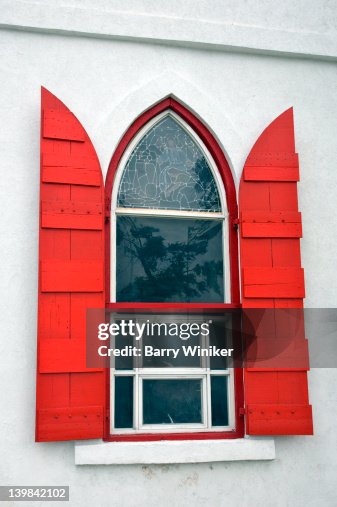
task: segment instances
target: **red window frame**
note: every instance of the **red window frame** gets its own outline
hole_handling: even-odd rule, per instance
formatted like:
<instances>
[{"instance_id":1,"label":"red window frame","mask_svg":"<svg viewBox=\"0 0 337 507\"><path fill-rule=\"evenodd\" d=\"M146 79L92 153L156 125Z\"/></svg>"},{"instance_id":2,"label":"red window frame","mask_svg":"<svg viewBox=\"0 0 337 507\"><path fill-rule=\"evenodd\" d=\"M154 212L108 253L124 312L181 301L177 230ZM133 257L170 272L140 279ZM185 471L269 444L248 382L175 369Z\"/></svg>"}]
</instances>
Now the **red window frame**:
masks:
<instances>
[{"instance_id":1,"label":"red window frame","mask_svg":"<svg viewBox=\"0 0 337 507\"><path fill-rule=\"evenodd\" d=\"M227 309L240 307L239 269L238 256L238 240L237 225L238 211L235 185L229 165L221 148L213 135L205 125L188 109L172 97L168 97L146 111L135 120L126 132L119 143L110 162L105 185L105 239L105 267L106 307L110 309L147 310L159 309L161 311L199 311L207 309ZM225 188L228 211L230 275L231 281L230 292L231 300L230 304L193 303L110 303L110 236L111 232L110 221L111 196L116 173L122 157L129 144L138 132L153 118L166 110L172 110L184 120L195 132L203 142L214 159ZM244 437L244 423L240 408L244 407L243 394L243 371L240 367L234 370L235 409L235 431L163 433L110 434L110 370L106 369L105 373L106 389L106 414L104 432L104 441L140 441L173 440L229 439Z\"/></svg>"}]
</instances>

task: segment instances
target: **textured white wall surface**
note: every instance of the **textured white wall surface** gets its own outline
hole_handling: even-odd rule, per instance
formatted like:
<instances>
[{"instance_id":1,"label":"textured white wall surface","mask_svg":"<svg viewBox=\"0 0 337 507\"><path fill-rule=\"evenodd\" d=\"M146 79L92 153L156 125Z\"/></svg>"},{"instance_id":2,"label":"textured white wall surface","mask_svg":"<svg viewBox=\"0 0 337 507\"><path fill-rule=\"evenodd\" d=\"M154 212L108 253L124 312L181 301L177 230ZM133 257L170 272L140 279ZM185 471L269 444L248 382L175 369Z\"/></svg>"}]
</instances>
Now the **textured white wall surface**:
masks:
<instances>
[{"instance_id":1,"label":"textured white wall surface","mask_svg":"<svg viewBox=\"0 0 337 507\"><path fill-rule=\"evenodd\" d=\"M315 437L276 437L276 459L272 461L223 462L176 465L75 466L73 442L34 444L37 287L40 87L45 86L65 103L81 121L95 145L104 174L117 143L134 118L151 105L169 94L173 94L201 117L218 139L227 156L237 183L246 157L261 132L279 113L294 105L296 145L300 158L301 181L299 187L300 209L303 215L302 263L306 271L307 307L335 307L337 300L335 257L337 242L336 198L337 194L337 119L336 18L336 1L232 1L164 2L125 0L121 2L78 0L55 2L54 26L49 28L51 2L45 0L0 2L0 100L1 178L0 182L1 222L0 305L1 334L0 347L1 409L0 422L1 432L0 484L33 484L70 485L71 506L223 506L336 507L337 447L336 427L337 413L337 369L314 369L309 373L310 397L314 412ZM224 37L218 46L200 47L184 42L182 20L201 24L204 33L195 35L195 40L213 40L212 23L219 34L219 24L234 25L254 30L254 45L259 46L258 33L268 33L267 39L261 39L261 50L270 47L270 54L258 54L259 50L242 51L242 47L252 47L251 34L240 28L240 39ZM76 32L87 33L88 15L83 14L83 31L76 19L77 8L98 14L103 11L112 13L114 21L108 28L111 36L105 38L96 31L91 37L71 34L71 26L76 24ZM117 21L129 18L128 40L118 40ZM149 16L166 19L161 35L154 26L152 38ZM176 27L181 43L156 44L154 39L166 40L168 27L173 40ZM133 30L133 19L140 20L143 15L146 35ZM310 51L300 46L310 39ZM279 47L273 46L272 38L280 41Z\"/></svg>"},{"instance_id":2,"label":"textured white wall surface","mask_svg":"<svg viewBox=\"0 0 337 507\"><path fill-rule=\"evenodd\" d=\"M205 49L238 51L243 49L260 53L275 54L282 52L293 56L298 54L313 58L323 58L336 61L337 55L337 42L334 29L333 16L335 9L333 2L322 2L317 5L310 2L297 3L283 2L282 7L274 0L265 2L228 2L226 8L220 0L194 2L190 0L184 3L183 9L177 7L174 2L156 2L149 0L142 2L133 1L125 4L121 2L78 2L54 3L42 0L35 2L28 0L2 0L0 26L4 28L9 27L21 30L40 31L47 33L72 34L111 39L155 42L172 46L185 46ZM305 10L304 3L310 4L310 9ZM316 20L315 29L311 26Z\"/></svg>"}]
</instances>

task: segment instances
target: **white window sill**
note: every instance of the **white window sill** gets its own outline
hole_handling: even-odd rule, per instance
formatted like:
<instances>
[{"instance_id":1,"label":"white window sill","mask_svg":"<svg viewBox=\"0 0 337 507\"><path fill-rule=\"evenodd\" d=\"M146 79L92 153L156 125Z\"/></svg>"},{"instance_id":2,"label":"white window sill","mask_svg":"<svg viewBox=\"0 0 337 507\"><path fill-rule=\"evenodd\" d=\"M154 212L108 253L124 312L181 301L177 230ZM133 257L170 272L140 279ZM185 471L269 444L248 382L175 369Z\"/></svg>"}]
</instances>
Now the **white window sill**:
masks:
<instances>
[{"instance_id":1,"label":"white window sill","mask_svg":"<svg viewBox=\"0 0 337 507\"><path fill-rule=\"evenodd\" d=\"M275 459L275 446L273 437L247 437L242 439L214 440L135 442L103 442L99 440L75 442L75 465L81 465L161 464L215 462L227 461L270 460Z\"/></svg>"}]
</instances>

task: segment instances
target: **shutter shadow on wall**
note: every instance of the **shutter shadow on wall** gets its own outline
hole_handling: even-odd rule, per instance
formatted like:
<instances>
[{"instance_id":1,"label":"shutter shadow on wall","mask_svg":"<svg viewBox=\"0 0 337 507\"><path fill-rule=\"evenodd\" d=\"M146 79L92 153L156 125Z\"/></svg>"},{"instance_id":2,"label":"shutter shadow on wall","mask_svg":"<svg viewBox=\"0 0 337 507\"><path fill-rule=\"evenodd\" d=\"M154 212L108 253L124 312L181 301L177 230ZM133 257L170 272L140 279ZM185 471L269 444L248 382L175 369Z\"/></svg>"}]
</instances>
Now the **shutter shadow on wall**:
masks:
<instances>
[{"instance_id":1,"label":"shutter shadow on wall","mask_svg":"<svg viewBox=\"0 0 337 507\"><path fill-rule=\"evenodd\" d=\"M44 441L99 438L103 436L103 425L105 393L104 385L105 379L103 370L87 370L86 365L86 308L104 308L104 189L100 165L91 141L80 123L64 104L48 91L42 87L40 211L38 339L36 441Z\"/></svg>"},{"instance_id":2,"label":"shutter shadow on wall","mask_svg":"<svg viewBox=\"0 0 337 507\"><path fill-rule=\"evenodd\" d=\"M298 210L297 185L299 178L298 156L295 150L293 112L292 107L279 116L260 136L246 160L240 186L239 206L240 214L240 246L242 305L243 309L258 308L274 309L275 337L280 333L277 311L282 308L302 308L304 295L304 278L300 255L301 216ZM307 368L272 368L245 368L244 381L246 412L246 433L253 435L280 435L313 434L312 413L308 400Z\"/></svg>"}]
</instances>

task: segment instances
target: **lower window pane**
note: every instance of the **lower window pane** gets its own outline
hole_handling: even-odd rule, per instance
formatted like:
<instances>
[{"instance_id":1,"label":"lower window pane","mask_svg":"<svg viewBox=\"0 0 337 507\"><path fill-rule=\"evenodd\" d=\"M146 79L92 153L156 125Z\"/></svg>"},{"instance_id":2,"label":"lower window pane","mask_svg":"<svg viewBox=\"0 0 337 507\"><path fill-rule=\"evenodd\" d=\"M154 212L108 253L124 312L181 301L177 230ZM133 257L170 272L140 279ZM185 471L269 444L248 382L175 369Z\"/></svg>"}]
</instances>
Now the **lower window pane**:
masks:
<instances>
[{"instance_id":1,"label":"lower window pane","mask_svg":"<svg viewBox=\"0 0 337 507\"><path fill-rule=\"evenodd\" d=\"M225 376L217 376L213 375L215 376L211 376L211 398L212 420L212 426L228 426L228 405L227 388L227 384L228 378Z\"/></svg>"},{"instance_id":2,"label":"lower window pane","mask_svg":"<svg viewBox=\"0 0 337 507\"><path fill-rule=\"evenodd\" d=\"M133 376L115 376L115 428L133 428Z\"/></svg>"},{"instance_id":3,"label":"lower window pane","mask_svg":"<svg viewBox=\"0 0 337 507\"><path fill-rule=\"evenodd\" d=\"M172 424L195 423L202 423L202 379L143 379L143 424Z\"/></svg>"}]
</instances>

